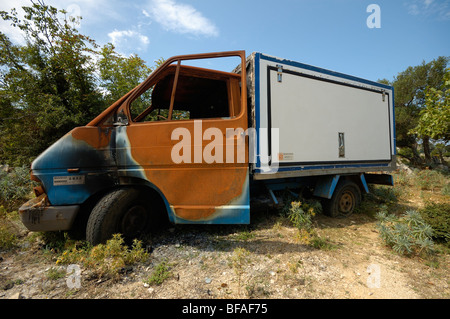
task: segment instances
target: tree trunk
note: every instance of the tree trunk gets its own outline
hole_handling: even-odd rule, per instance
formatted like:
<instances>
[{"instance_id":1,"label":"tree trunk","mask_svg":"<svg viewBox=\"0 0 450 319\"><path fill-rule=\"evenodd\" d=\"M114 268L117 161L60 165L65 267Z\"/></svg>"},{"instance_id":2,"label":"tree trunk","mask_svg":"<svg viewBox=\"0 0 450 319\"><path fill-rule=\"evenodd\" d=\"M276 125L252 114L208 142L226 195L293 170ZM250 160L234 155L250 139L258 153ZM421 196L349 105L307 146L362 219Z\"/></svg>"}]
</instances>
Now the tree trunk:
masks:
<instances>
[{"instance_id":1,"label":"tree trunk","mask_svg":"<svg viewBox=\"0 0 450 319\"><path fill-rule=\"evenodd\" d=\"M422 140L423 144L423 148L425 157L425 165L430 165L432 162L430 146L430 140L429 136L423 136Z\"/></svg>"}]
</instances>

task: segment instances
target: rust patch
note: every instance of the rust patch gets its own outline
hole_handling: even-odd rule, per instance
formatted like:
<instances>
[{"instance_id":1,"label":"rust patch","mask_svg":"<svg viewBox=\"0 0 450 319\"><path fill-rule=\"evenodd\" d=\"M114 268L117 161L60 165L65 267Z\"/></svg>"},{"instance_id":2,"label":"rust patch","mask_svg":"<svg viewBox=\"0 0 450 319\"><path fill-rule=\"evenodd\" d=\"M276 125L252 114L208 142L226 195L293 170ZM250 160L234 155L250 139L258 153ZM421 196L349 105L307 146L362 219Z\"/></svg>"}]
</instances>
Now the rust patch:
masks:
<instances>
[{"instance_id":1,"label":"rust patch","mask_svg":"<svg viewBox=\"0 0 450 319\"><path fill-rule=\"evenodd\" d=\"M186 127L191 132L192 142L194 137L194 122L171 121L164 123L145 123L133 124L127 127L127 133L130 144L130 149L133 159L144 169L147 179L159 188L169 202L174 208L177 216L189 220L197 220L204 219L215 213L215 207L225 205L241 195L243 187L247 177L248 161L247 146L246 150L245 163L209 164L203 161L202 163L176 164L171 160L171 149L179 140L171 141L171 135L173 128ZM241 127L246 128L246 117L230 120L203 120L202 133L210 127L216 127L225 133L227 127ZM202 141L202 150L210 141ZM233 154L237 155L237 147L235 143ZM195 151L191 144L192 159ZM223 145L223 155L227 151ZM197 209L188 209L188 205L190 208L197 207Z\"/></svg>"}]
</instances>

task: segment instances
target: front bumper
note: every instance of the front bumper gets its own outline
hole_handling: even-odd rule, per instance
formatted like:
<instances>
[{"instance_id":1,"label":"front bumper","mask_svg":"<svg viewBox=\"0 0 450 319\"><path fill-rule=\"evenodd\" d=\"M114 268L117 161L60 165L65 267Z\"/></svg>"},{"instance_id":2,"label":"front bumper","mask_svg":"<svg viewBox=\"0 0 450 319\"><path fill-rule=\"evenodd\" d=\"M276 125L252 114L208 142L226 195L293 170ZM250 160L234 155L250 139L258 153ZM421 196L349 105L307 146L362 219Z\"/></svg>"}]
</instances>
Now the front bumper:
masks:
<instances>
[{"instance_id":1,"label":"front bumper","mask_svg":"<svg viewBox=\"0 0 450 319\"><path fill-rule=\"evenodd\" d=\"M19 214L24 225L31 231L50 231L69 230L71 227L80 208L80 205L60 206L49 206L45 193L31 200L22 205L19 209Z\"/></svg>"}]
</instances>

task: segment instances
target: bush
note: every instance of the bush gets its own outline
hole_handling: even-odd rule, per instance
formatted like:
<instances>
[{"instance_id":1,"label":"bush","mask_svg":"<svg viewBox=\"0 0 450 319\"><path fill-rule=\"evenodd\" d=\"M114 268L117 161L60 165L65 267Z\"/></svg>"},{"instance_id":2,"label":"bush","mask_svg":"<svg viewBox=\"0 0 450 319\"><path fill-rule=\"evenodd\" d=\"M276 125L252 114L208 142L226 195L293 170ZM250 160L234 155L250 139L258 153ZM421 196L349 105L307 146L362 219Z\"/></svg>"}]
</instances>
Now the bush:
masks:
<instances>
[{"instance_id":1,"label":"bush","mask_svg":"<svg viewBox=\"0 0 450 319\"><path fill-rule=\"evenodd\" d=\"M322 207L320 202L315 200L308 200L301 198L296 198L292 196L288 196L285 202L286 202L282 210L282 214L289 219L294 226L300 230L310 230L313 225L313 217L317 214L322 213Z\"/></svg>"},{"instance_id":2,"label":"bush","mask_svg":"<svg viewBox=\"0 0 450 319\"><path fill-rule=\"evenodd\" d=\"M403 215L399 217L388 213L385 209L377 214L377 218L379 221L377 225L381 237L385 242L389 246L395 251L400 254L409 256L414 255L428 254L433 252L434 244L432 239L433 233L432 227L424 221L421 215L416 211L408 211Z\"/></svg>"},{"instance_id":3,"label":"bush","mask_svg":"<svg viewBox=\"0 0 450 319\"><path fill-rule=\"evenodd\" d=\"M443 187L441 191L442 195L450 196L450 182L449 182L447 183L443 186Z\"/></svg>"},{"instance_id":4,"label":"bush","mask_svg":"<svg viewBox=\"0 0 450 319\"><path fill-rule=\"evenodd\" d=\"M16 209L22 202L26 200L27 196L32 192L32 188L37 185L35 182L31 181L30 177L29 168L25 167L18 167L11 170L6 171L3 169L0 170L0 205L4 205L8 211Z\"/></svg>"},{"instance_id":5,"label":"bush","mask_svg":"<svg viewBox=\"0 0 450 319\"><path fill-rule=\"evenodd\" d=\"M8 250L16 247L17 241L17 237L15 233L11 231L11 224L8 218L7 213L4 207L0 205L0 250Z\"/></svg>"},{"instance_id":6,"label":"bush","mask_svg":"<svg viewBox=\"0 0 450 319\"><path fill-rule=\"evenodd\" d=\"M0 224L0 250L9 250L15 247L16 247L17 241L17 236L9 230L7 226Z\"/></svg>"},{"instance_id":7,"label":"bush","mask_svg":"<svg viewBox=\"0 0 450 319\"><path fill-rule=\"evenodd\" d=\"M160 285L167 279L171 276L171 265L164 261L157 266L151 276L149 276L147 280L143 282L146 283L150 285Z\"/></svg>"},{"instance_id":8,"label":"bush","mask_svg":"<svg viewBox=\"0 0 450 319\"><path fill-rule=\"evenodd\" d=\"M419 211L422 215L424 220L431 226L434 232L433 234L433 238L439 241L443 241L447 244L450 244L450 203L427 203L425 207Z\"/></svg>"},{"instance_id":9,"label":"bush","mask_svg":"<svg viewBox=\"0 0 450 319\"><path fill-rule=\"evenodd\" d=\"M401 190L398 188L390 186L374 185L369 185L369 188L370 192L364 196L368 198L368 199L379 203L390 204L396 203L398 202L398 198L400 195Z\"/></svg>"},{"instance_id":10,"label":"bush","mask_svg":"<svg viewBox=\"0 0 450 319\"><path fill-rule=\"evenodd\" d=\"M79 248L75 247L70 250L64 251L61 256L59 256L56 262L58 264L80 264L92 271L92 275L96 277L103 277L115 279L119 278L120 272L125 266L144 261L148 259L148 254L142 246L141 242L135 239L130 250L124 243L124 240L120 234L115 234L112 239L108 240L105 244L100 244L93 247L89 245L85 247Z\"/></svg>"},{"instance_id":11,"label":"bush","mask_svg":"<svg viewBox=\"0 0 450 319\"><path fill-rule=\"evenodd\" d=\"M444 187L445 182L446 178L445 177L442 173L437 170L430 170L426 169L420 171L416 173L415 182L418 187L422 190L429 190L434 191L435 189Z\"/></svg>"}]
</instances>

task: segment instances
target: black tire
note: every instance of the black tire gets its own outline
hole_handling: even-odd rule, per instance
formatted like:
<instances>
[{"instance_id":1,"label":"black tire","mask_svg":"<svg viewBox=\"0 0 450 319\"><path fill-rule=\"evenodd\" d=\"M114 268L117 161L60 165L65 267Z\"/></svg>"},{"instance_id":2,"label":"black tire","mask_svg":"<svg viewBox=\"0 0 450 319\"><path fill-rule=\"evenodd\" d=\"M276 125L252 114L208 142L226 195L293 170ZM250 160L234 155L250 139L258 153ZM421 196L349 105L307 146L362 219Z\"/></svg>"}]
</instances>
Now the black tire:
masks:
<instances>
[{"instance_id":1,"label":"black tire","mask_svg":"<svg viewBox=\"0 0 450 319\"><path fill-rule=\"evenodd\" d=\"M323 209L325 214L332 217L347 217L351 215L354 211L356 207L360 204L361 200L361 191L357 184L351 181L347 180L341 180L338 184L333 194L332 198L328 200L324 200L323 205Z\"/></svg>"},{"instance_id":2,"label":"black tire","mask_svg":"<svg viewBox=\"0 0 450 319\"><path fill-rule=\"evenodd\" d=\"M150 206L151 202L148 197L146 199L141 190L132 188L122 188L110 192L100 199L93 209L88 220L86 230L86 239L93 245L104 243L114 234L118 233L122 234L126 242L130 241L134 238L138 238L139 236L148 232L151 224Z\"/></svg>"}]
</instances>

